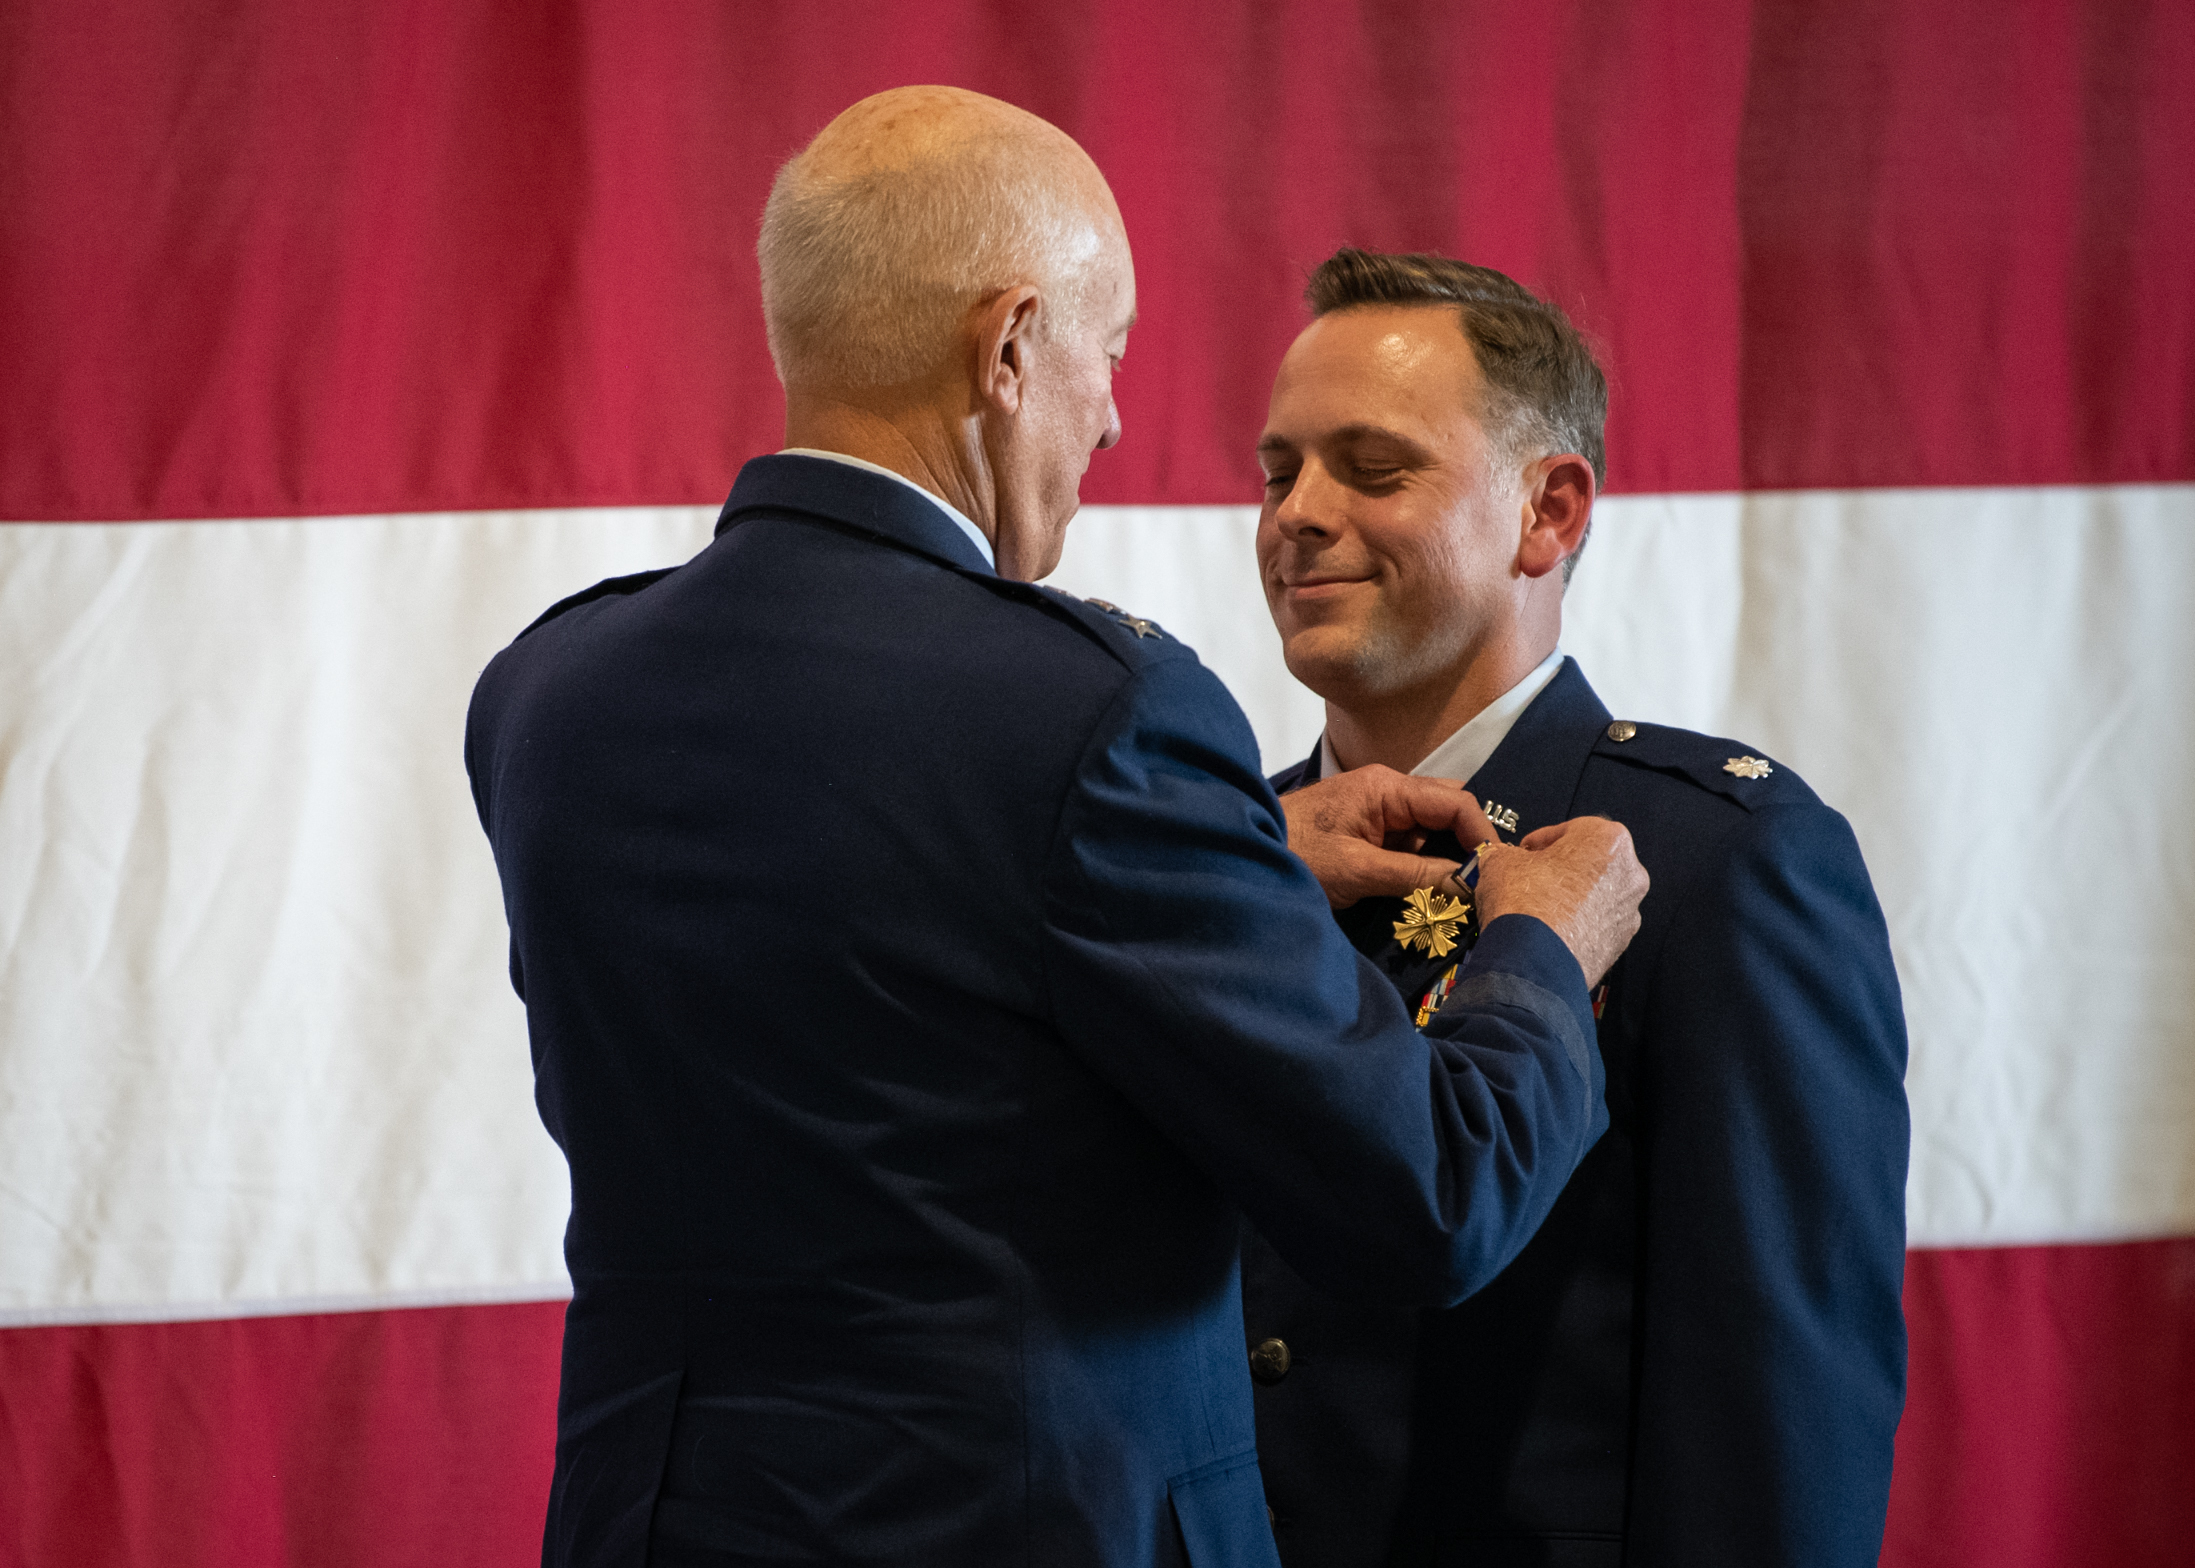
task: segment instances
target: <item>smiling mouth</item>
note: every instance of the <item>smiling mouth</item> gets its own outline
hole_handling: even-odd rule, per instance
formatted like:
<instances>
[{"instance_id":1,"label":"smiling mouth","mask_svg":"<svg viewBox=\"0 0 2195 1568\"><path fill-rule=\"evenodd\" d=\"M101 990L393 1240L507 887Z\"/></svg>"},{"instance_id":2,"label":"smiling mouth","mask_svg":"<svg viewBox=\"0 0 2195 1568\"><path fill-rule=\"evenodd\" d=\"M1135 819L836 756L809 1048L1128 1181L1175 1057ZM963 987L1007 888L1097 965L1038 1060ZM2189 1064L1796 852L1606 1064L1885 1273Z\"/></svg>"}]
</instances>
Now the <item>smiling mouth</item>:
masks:
<instances>
[{"instance_id":1,"label":"smiling mouth","mask_svg":"<svg viewBox=\"0 0 2195 1568\"><path fill-rule=\"evenodd\" d=\"M1296 595L1317 595L1325 591L1340 589L1370 581L1370 576L1321 576L1292 581L1283 579L1281 586L1285 592Z\"/></svg>"}]
</instances>

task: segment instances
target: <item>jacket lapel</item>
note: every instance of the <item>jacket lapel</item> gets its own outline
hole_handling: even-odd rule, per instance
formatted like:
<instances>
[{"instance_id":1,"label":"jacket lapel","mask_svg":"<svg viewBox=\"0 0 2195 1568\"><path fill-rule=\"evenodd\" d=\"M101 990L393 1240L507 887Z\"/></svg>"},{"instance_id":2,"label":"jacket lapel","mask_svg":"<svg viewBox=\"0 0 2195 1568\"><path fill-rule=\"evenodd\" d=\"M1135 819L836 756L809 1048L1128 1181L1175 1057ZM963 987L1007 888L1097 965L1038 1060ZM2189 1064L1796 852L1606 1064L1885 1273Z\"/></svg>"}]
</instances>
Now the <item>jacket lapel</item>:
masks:
<instances>
[{"instance_id":1,"label":"jacket lapel","mask_svg":"<svg viewBox=\"0 0 2195 1568\"><path fill-rule=\"evenodd\" d=\"M1503 842L1514 843L1535 829L1569 818L1586 762L1611 717L1573 659L1566 656L1555 677L1518 718L1495 752L1466 783L1500 831Z\"/></svg>"}]
</instances>

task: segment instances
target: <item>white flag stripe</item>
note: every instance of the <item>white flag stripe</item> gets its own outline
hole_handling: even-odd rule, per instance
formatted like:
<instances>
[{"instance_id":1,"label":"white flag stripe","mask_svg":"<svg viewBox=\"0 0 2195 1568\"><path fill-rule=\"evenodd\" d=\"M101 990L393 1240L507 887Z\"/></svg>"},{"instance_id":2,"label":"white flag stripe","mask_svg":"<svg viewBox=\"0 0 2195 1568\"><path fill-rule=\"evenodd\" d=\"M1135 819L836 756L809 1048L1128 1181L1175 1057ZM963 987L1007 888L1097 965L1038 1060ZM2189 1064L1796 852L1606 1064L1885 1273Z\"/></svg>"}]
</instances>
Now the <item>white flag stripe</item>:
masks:
<instances>
[{"instance_id":1,"label":"white flag stripe","mask_svg":"<svg viewBox=\"0 0 2195 1568\"><path fill-rule=\"evenodd\" d=\"M559 1241L569 1195L562 1160L533 1114L522 1012L507 984L500 894L462 775L461 720L478 668L551 600L601 577L682 558L706 540L712 508L11 528L0 536L0 741L0 871L0 1311L129 1309L286 1299L554 1294L565 1288Z\"/></svg>"},{"instance_id":2,"label":"white flag stripe","mask_svg":"<svg viewBox=\"0 0 2195 1568\"><path fill-rule=\"evenodd\" d=\"M1756 743L1794 766L1854 823L1888 914L1914 1044L1908 1084L1916 1128L1908 1207L1915 1243L1936 1245L2130 1238L2195 1232L2195 827L2173 783L2195 777L2195 629L2186 612L2195 572L2195 487L1758 494L1703 510L1698 503L1641 503L1614 560L1581 565L1579 652L1624 707Z\"/></svg>"},{"instance_id":3,"label":"white flag stripe","mask_svg":"<svg viewBox=\"0 0 2195 1568\"><path fill-rule=\"evenodd\" d=\"M0 1322L67 1321L557 1295L563 1166L531 1112L522 1016L504 981L501 907L457 755L463 706L478 667L549 601L602 576L681 560L706 542L713 507L0 528L0 958ZM2195 843L2158 782L2191 776L2195 639L2177 609L2195 572L2195 486L1610 498L1573 591L1568 645L1618 712L1732 734L1799 769L1857 826L1891 918L1914 1036L1915 1244L2090 1240L2195 1232L2195 1053L2188 1050ZM1253 575L1250 508L1091 508L1075 526L1057 583L1150 614L1200 650L1245 701L1274 767L1309 751L1319 704L1285 678Z\"/></svg>"}]
</instances>

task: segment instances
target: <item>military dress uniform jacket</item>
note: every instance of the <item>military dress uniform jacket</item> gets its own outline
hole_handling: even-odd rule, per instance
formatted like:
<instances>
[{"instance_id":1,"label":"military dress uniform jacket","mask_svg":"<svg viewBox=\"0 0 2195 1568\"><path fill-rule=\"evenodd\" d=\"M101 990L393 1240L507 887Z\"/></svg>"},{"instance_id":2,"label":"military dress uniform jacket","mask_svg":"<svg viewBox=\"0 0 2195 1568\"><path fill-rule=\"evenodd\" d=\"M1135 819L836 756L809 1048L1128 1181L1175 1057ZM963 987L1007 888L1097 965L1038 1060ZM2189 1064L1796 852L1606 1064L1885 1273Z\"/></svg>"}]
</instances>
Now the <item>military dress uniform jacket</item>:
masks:
<instances>
[{"instance_id":1,"label":"military dress uniform jacket","mask_svg":"<svg viewBox=\"0 0 2195 1568\"><path fill-rule=\"evenodd\" d=\"M1653 880L1637 935L1597 996L1611 1123L1536 1238L1495 1282L1452 1311L1424 1313L1353 1303L1313 1287L1255 1237L1246 1245L1244 1291L1264 1474L1286 1568L1351 1568L1372 1563L1769 1568L1777 1564L1873 1565L1879 1551L1904 1380L1903 1193L1908 1144L1903 1018L1884 923L1850 828L1789 770L1730 742L1657 726L1616 724L1568 660L1469 784L1511 838L1569 816L1603 815L1625 823ZM1415 1003L1449 965L1396 946L1394 900L1373 900L1340 913L1353 938ZM1315 766L1316 757L1273 780L1284 791Z\"/></svg>"},{"instance_id":2,"label":"military dress uniform jacket","mask_svg":"<svg viewBox=\"0 0 2195 1568\"><path fill-rule=\"evenodd\" d=\"M1588 995L1569 950L1536 919L1495 922L1457 999L1425 1032L1335 928L1320 888L1295 856L1242 714L1190 652L1147 622L997 576L948 515L896 481L815 458L772 455L742 470L711 545L685 567L607 582L554 608L488 666L468 717L467 764L501 877L543 1118L571 1165L568 1309L547 1563L1271 1564L1240 1337L1239 1228L1245 1210L1310 1279L1362 1278L1404 1300L1451 1302L1493 1275L1531 1235L1605 1121Z\"/></svg>"}]
</instances>

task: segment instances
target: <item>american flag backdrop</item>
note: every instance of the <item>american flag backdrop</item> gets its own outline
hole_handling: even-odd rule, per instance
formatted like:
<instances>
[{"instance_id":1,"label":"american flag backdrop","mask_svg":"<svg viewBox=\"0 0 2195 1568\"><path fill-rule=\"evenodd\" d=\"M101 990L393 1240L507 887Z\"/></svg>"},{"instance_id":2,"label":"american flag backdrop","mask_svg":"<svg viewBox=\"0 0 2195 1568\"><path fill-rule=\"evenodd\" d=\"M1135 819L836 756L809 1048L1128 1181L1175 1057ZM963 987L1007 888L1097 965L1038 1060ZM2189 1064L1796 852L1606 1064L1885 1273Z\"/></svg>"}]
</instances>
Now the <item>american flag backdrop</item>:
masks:
<instances>
[{"instance_id":1,"label":"american flag backdrop","mask_svg":"<svg viewBox=\"0 0 2195 1568\"><path fill-rule=\"evenodd\" d=\"M1572 0L1442 3L581 3L15 0L0 8L0 1368L0 1566L520 1564L534 1559L546 1495L562 1302L563 1163L536 1121L497 888L459 760L462 708L485 660L551 600L599 578L693 554L741 461L779 445L781 403L761 336L752 240L773 167L854 98L903 82L948 81L1011 99L1074 133L1113 181L1134 243L1142 314L1119 385L1126 440L1094 461L1058 583L1164 621L1228 680L1276 769L1310 750L1321 714L1282 669L1251 564L1256 434L1307 270L1340 244L1446 250L1550 290L1602 346L1613 386L1609 494L1570 595L1565 641L1617 713L1742 737L1795 767L1854 823L1887 910L1912 1028L1911 1368L1886 1563L2177 1565L2195 1549L2195 638L2195 9L2182 0Z\"/></svg>"}]
</instances>

